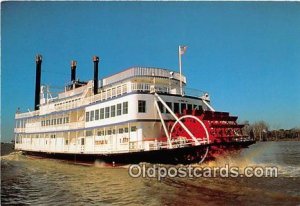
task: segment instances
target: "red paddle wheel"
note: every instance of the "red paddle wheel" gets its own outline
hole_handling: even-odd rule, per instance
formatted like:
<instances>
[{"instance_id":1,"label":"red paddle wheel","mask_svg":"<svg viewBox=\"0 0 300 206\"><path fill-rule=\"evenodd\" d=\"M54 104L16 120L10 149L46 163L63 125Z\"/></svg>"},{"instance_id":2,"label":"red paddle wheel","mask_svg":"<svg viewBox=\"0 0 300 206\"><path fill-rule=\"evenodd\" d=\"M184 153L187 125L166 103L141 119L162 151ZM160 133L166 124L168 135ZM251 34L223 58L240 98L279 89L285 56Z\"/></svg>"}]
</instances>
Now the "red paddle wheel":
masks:
<instances>
[{"instance_id":1,"label":"red paddle wheel","mask_svg":"<svg viewBox=\"0 0 300 206\"><path fill-rule=\"evenodd\" d=\"M183 141L188 144L195 145L196 143L195 139L197 139L200 144L206 144L210 145L210 156L215 157L222 154L229 149L227 146L234 142L242 141L248 136L243 135L242 128L245 126L236 122L238 117L234 116L230 116L228 112L205 111L193 110L185 110L183 114L176 114L179 119L190 132L190 133L177 121L172 121L168 123L168 127L170 132L170 137L172 141ZM192 134L194 138L190 135Z\"/></svg>"}]
</instances>

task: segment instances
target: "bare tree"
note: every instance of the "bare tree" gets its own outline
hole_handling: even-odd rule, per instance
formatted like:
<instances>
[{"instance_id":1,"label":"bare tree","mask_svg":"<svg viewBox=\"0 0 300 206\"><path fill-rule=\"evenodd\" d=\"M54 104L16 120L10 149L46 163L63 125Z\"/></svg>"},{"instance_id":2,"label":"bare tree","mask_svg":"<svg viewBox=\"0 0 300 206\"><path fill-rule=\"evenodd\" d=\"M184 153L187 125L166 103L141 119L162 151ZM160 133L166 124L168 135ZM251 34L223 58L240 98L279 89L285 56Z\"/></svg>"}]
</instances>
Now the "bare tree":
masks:
<instances>
[{"instance_id":1,"label":"bare tree","mask_svg":"<svg viewBox=\"0 0 300 206\"><path fill-rule=\"evenodd\" d=\"M264 140L264 134L266 134L267 133L269 129L269 125L264 121L260 121L253 123L252 126L251 125L255 138L256 139L260 141ZM265 136L267 139L266 135Z\"/></svg>"}]
</instances>

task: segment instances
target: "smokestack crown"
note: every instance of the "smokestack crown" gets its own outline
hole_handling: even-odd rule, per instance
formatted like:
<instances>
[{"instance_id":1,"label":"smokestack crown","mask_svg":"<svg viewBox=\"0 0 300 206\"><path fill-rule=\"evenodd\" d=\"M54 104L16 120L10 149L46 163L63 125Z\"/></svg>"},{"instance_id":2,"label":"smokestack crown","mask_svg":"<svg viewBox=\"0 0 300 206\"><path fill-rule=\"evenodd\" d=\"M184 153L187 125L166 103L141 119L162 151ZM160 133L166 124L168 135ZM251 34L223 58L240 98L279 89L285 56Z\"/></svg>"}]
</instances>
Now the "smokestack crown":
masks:
<instances>
[{"instance_id":1,"label":"smokestack crown","mask_svg":"<svg viewBox=\"0 0 300 206\"><path fill-rule=\"evenodd\" d=\"M93 56L93 61L95 62L99 62L99 57L97 56Z\"/></svg>"},{"instance_id":2,"label":"smokestack crown","mask_svg":"<svg viewBox=\"0 0 300 206\"><path fill-rule=\"evenodd\" d=\"M73 60L71 62L71 67L73 68L77 66L77 62Z\"/></svg>"},{"instance_id":3,"label":"smokestack crown","mask_svg":"<svg viewBox=\"0 0 300 206\"><path fill-rule=\"evenodd\" d=\"M37 64L38 62L42 62L42 55L38 54L36 56L36 60Z\"/></svg>"}]
</instances>

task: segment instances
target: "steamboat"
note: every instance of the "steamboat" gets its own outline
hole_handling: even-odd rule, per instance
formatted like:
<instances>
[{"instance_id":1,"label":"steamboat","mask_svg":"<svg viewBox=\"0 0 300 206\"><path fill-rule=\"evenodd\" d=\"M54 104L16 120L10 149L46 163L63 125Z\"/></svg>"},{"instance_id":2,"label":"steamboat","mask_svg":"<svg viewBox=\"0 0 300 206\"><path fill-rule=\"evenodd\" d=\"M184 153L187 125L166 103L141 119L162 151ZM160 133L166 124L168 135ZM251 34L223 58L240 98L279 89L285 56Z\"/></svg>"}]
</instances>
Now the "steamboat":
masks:
<instances>
[{"instance_id":1,"label":"steamboat","mask_svg":"<svg viewBox=\"0 0 300 206\"><path fill-rule=\"evenodd\" d=\"M133 67L102 79L98 79L98 70L99 60L98 56L93 56L93 80L87 81L79 81L76 77L77 61L71 61L71 80L55 98L51 95L49 87L41 84L41 75L42 55L36 55L36 78L34 111L24 112L17 111L15 115L15 148L25 154L50 158L54 158L82 162L94 162L98 160L108 163L124 164L145 162L154 163L179 164L197 163L215 158L220 155L226 155L228 151L238 151L256 142L243 133L243 125L237 123L237 117L225 112L215 111L210 102L210 97L208 93L195 90L191 90L186 87L187 81L185 76L181 72L181 56L185 48L179 47L180 72L176 72L161 68L139 67Z\"/></svg>"}]
</instances>

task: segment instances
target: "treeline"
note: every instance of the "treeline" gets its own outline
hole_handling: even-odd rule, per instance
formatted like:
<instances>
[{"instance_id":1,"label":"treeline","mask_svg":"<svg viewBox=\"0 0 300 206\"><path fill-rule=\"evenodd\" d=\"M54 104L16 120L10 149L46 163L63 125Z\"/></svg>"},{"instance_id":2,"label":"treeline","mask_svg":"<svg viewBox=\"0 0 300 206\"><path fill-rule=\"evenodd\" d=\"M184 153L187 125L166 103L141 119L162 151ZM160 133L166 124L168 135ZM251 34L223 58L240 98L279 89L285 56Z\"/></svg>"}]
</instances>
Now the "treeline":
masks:
<instances>
[{"instance_id":1,"label":"treeline","mask_svg":"<svg viewBox=\"0 0 300 206\"><path fill-rule=\"evenodd\" d=\"M245 126L243 129L245 134L258 141L270 141L291 140L300 140L300 128L296 128L288 129L288 130L276 128L276 129L271 130L269 124L264 121L260 121L252 123L250 123L247 121L243 123Z\"/></svg>"}]
</instances>

